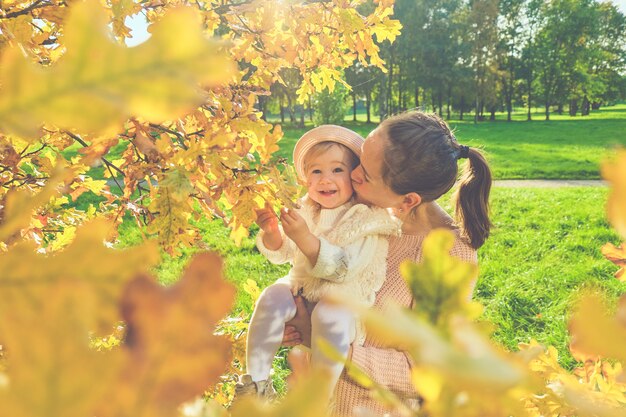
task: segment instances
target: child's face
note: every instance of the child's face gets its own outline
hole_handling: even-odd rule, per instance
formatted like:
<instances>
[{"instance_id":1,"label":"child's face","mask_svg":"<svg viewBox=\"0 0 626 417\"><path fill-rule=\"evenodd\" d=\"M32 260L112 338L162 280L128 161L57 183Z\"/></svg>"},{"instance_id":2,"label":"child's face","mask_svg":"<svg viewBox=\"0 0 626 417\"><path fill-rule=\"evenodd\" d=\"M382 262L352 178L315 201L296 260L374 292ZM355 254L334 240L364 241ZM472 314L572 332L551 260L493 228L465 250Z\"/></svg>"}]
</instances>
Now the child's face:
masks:
<instances>
[{"instance_id":1,"label":"child's face","mask_svg":"<svg viewBox=\"0 0 626 417\"><path fill-rule=\"evenodd\" d=\"M353 194L353 190L350 177L351 169L351 164L347 149L343 150L340 146L333 146L324 152L312 157L307 163L306 168L306 175L309 198L318 203L324 208L330 209L336 208L349 201Z\"/></svg>"}]
</instances>

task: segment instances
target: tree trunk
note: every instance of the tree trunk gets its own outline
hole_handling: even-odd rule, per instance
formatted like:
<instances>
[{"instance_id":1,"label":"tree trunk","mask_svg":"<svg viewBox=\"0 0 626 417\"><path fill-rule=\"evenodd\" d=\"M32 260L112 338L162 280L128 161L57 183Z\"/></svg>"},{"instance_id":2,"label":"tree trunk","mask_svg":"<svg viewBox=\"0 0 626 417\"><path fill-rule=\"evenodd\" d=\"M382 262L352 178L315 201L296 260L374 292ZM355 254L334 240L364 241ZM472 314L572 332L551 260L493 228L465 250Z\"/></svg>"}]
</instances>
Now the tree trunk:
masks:
<instances>
[{"instance_id":1,"label":"tree trunk","mask_svg":"<svg viewBox=\"0 0 626 417\"><path fill-rule=\"evenodd\" d=\"M393 49L391 47L390 52L389 73L387 89L387 114L393 114L393 92L392 88L393 84L393 74L394 58Z\"/></svg>"},{"instance_id":2,"label":"tree trunk","mask_svg":"<svg viewBox=\"0 0 626 417\"><path fill-rule=\"evenodd\" d=\"M463 94L461 97L460 109L460 113L459 120L463 121L464 112L465 102L465 98Z\"/></svg>"},{"instance_id":3,"label":"tree trunk","mask_svg":"<svg viewBox=\"0 0 626 417\"><path fill-rule=\"evenodd\" d=\"M371 91L369 90L367 90L366 95L366 107L367 123L371 123L371 112L370 114L371 108Z\"/></svg>"},{"instance_id":4,"label":"tree trunk","mask_svg":"<svg viewBox=\"0 0 626 417\"><path fill-rule=\"evenodd\" d=\"M309 119L312 123L313 119L313 110L311 96L309 96L308 103L309 117Z\"/></svg>"},{"instance_id":5,"label":"tree trunk","mask_svg":"<svg viewBox=\"0 0 626 417\"><path fill-rule=\"evenodd\" d=\"M290 122L294 124L296 123L296 119L294 110L292 105L291 98L288 94L287 96L288 104L287 110L288 109L290 120Z\"/></svg>"},{"instance_id":6,"label":"tree trunk","mask_svg":"<svg viewBox=\"0 0 626 417\"><path fill-rule=\"evenodd\" d=\"M280 114L281 124L284 124L285 122L285 109L283 101L283 97L281 96L279 103Z\"/></svg>"},{"instance_id":7,"label":"tree trunk","mask_svg":"<svg viewBox=\"0 0 626 417\"><path fill-rule=\"evenodd\" d=\"M585 97L584 95L583 99L581 111L581 115L584 116L585 116L589 115L590 111L590 103L586 95Z\"/></svg>"},{"instance_id":8,"label":"tree trunk","mask_svg":"<svg viewBox=\"0 0 626 417\"><path fill-rule=\"evenodd\" d=\"M527 81L528 93L528 103L527 121L531 121L532 119L531 111L532 101L532 79L528 77Z\"/></svg>"},{"instance_id":9,"label":"tree trunk","mask_svg":"<svg viewBox=\"0 0 626 417\"><path fill-rule=\"evenodd\" d=\"M490 108L490 121L495 121L496 117L495 115L496 111L496 107L494 106Z\"/></svg>"},{"instance_id":10,"label":"tree trunk","mask_svg":"<svg viewBox=\"0 0 626 417\"><path fill-rule=\"evenodd\" d=\"M300 122L298 126L300 128L304 128L305 124L305 110L304 105L301 105L300 108Z\"/></svg>"},{"instance_id":11,"label":"tree trunk","mask_svg":"<svg viewBox=\"0 0 626 417\"><path fill-rule=\"evenodd\" d=\"M564 114L563 113L564 106L562 102L558 104L557 109L557 113L560 115Z\"/></svg>"},{"instance_id":12,"label":"tree trunk","mask_svg":"<svg viewBox=\"0 0 626 417\"><path fill-rule=\"evenodd\" d=\"M546 101L545 106L545 120L550 120L550 105L549 101Z\"/></svg>"},{"instance_id":13,"label":"tree trunk","mask_svg":"<svg viewBox=\"0 0 626 417\"><path fill-rule=\"evenodd\" d=\"M569 105L569 115L572 116L576 116L576 115L578 111L578 103L576 99L571 99Z\"/></svg>"},{"instance_id":14,"label":"tree trunk","mask_svg":"<svg viewBox=\"0 0 626 417\"><path fill-rule=\"evenodd\" d=\"M403 98L404 90L402 74L401 68L399 66L398 77L398 107L394 113L398 113L397 112L402 110L403 106Z\"/></svg>"},{"instance_id":15,"label":"tree trunk","mask_svg":"<svg viewBox=\"0 0 626 417\"><path fill-rule=\"evenodd\" d=\"M418 109L419 109L420 104L419 95L419 88L417 85L415 88L415 98L414 96L415 104L415 108Z\"/></svg>"},{"instance_id":16,"label":"tree trunk","mask_svg":"<svg viewBox=\"0 0 626 417\"><path fill-rule=\"evenodd\" d=\"M439 88L438 91L437 97L437 101L438 113L439 117L443 118L443 93L441 88Z\"/></svg>"},{"instance_id":17,"label":"tree trunk","mask_svg":"<svg viewBox=\"0 0 626 417\"><path fill-rule=\"evenodd\" d=\"M447 108L446 110L447 116L446 120L450 120L451 118L451 93L452 95L451 88L451 84L448 85L447 96Z\"/></svg>"},{"instance_id":18,"label":"tree trunk","mask_svg":"<svg viewBox=\"0 0 626 417\"><path fill-rule=\"evenodd\" d=\"M357 120L357 105L356 94L353 90L352 94L353 104L353 121L356 122Z\"/></svg>"}]
</instances>

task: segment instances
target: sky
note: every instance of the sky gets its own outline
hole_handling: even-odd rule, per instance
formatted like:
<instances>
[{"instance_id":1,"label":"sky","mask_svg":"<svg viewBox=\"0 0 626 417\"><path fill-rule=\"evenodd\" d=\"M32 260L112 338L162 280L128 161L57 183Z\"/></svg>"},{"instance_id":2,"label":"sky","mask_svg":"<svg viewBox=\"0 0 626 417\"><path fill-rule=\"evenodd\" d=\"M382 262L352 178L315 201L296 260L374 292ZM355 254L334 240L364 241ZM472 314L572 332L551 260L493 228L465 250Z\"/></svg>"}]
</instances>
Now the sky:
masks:
<instances>
[{"instance_id":1,"label":"sky","mask_svg":"<svg viewBox=\"0 0 626 417\"><path fill-rule=\"evenodd\" d=\"M150 36L146 29L146 24L144 16L141 14L137 14L132 17L128 17L126 20L126 24L131 28L133 37L127 40L126 43L129 47L137 45L147 40ZM626 0L613 0L613 2L622 12L622 13L626 14Z\"/></svg>"}]
</instances>

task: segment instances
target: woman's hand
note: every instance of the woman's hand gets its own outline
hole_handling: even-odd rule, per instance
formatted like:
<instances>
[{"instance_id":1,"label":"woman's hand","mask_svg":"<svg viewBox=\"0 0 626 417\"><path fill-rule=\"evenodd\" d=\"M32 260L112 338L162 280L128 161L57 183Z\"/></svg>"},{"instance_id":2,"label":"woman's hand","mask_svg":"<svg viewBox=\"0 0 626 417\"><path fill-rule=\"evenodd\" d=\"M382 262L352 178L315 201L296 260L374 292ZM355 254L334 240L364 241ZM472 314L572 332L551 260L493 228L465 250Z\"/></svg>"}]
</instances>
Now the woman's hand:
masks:
<instances>
[{"instance_id":1,"label":"woman's hand","mask_svg":"<svg viewBox=\"0 0 626 417\"><path fill-rule=\"evenodd\" d=\"M311 345L311 323L310 314L307 301L301 296L294 296L294 300L297 309L295 317L286 323L285 329L282 342L282 346L295 346L301 344L310 347Z\"/></svg>"}]
</instances>

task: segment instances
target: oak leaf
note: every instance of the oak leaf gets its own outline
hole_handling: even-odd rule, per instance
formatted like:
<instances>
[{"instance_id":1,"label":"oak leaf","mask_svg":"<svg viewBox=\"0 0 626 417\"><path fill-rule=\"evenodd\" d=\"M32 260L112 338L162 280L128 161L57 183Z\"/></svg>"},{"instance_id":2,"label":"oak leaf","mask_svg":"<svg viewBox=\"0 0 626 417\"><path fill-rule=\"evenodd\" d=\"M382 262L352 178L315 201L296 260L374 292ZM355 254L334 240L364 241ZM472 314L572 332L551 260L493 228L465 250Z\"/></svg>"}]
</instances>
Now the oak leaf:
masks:
<instances>
[{"instance_id":1,"label":"oak leaf","mask_svg":"<svg viewBox=\"0 0 626 417\"><path fill-rule=\"evenodd\" d=\"M172 11L153 27L151 39L135 48L127 48L112 42L104 10L95 0L73 3L65 25L64 41L67 52L57 63L45 68L34 64L24 57L18 48L10 48L3 53L0 69L0 83L2 90L0 97L0 128L4 131L31 138L37 135L39 127L46 122L65 129L75 129L79 131L108 133L116 131L131 114L155 121L176 117L202 103L203 97L198 84L218 84L227 80L233 64L219 48L218 44L205 38L196 14L189 8L180 8Z\"/></svg>"},{"instance_id":2,"label":"oak leaf","mask_svg":"<svg viewBox=\"0 0 626 417\"><path fill-rule=\"evenodd\" d=\"M606 309L601 298L597 295L591 294L586 294L582 298L569 324L572 340L571 345L576 350L591 355L599 355L606 358L611 358L626 363L626 296L622 296L619 300L615 317L611 317L606 314Z\"/></svg>"},{"instance_id":3,"label":"oak leaf","mask_svg":"<svg viewBox=\"0 0 626 417\"><path fill-rule=\"evenodd\" d=\"M155 264L159 255L154 244L126 250L107 249L103 243L111 227L107 222L97 221L78 229L75 240L64 250L52 255L38 255L32 242L23 242L15 245L6 253L0 254L0 334L3 347L10 352L7 369L8 387L0 390L1 416L38 417L44 415L82 416L93 415L96 403L102 400L105 391L115 384L121 360L118 352L99 352L89 348L89 336L94 332L101 334L112 329L120 319L118 304L124 285L136 274Z\"/></svg>"},{"instance_id":4,"label":"oak leaf","mask_svg":"<svg viewBox=\"0 0 626 417\"><path fill-rule=\"evenodd\" d=\"M229 359L229 344L226 339L213 334L218 321L228 313L234 296L234 288L222 279L222 263L218 255L208 253L196 254L179 281L171 287L163 287L147 276L137 276L126 288L121 305L123 317L127 325L123 371L117 384L110 386L111 391L98 416L167 417L174 415L179 405L196 397L216 381L227 366Z\"/></svg>"},{"instance_id":5,"label":"oak leaf","mask_svg":"<svg viewBox=\"0 0 626 417\"><path fill-rule=\"evenodd\" d=\"M615 277L621 281L626 281L626 246L622 245L617 247L610 243L606 243L601 249L602 254L610 261L621 268L615 273Z\"/></svg>"},{"instance_id":6,"label":"oak leaf","mask_svg":"<svg viewBox=\"0 0 626 417\"><path fill-rule=\"evenodd\" d=\"M622 237L626 240L626 150L623 150L618 153L617 158L613 161L608 161L602 164L601 170L603 178L611 184L611 189L607 203L607 214L610 221L613 226Z\"/></svg>"},{"instance_id":7,"label":"oak leaf","mask_svg":"<svg viewBox=\"0 0 626 417\"><path fill-rule=\"evenodd\" d=\"M443 229L438 229L429 234L424 240L422 252L423 261L419 264L407 261L401 264L400 271L407 282L415 300L416 312L427 319L430 323L436 325L441 324L445 326L452 314L465 313L471 318L477 317L481 311L480 305L471 301L471 294L478 272L477 265L463 261L449 254L456 237L451 233Z\"/></svg>"}]
</instances>

